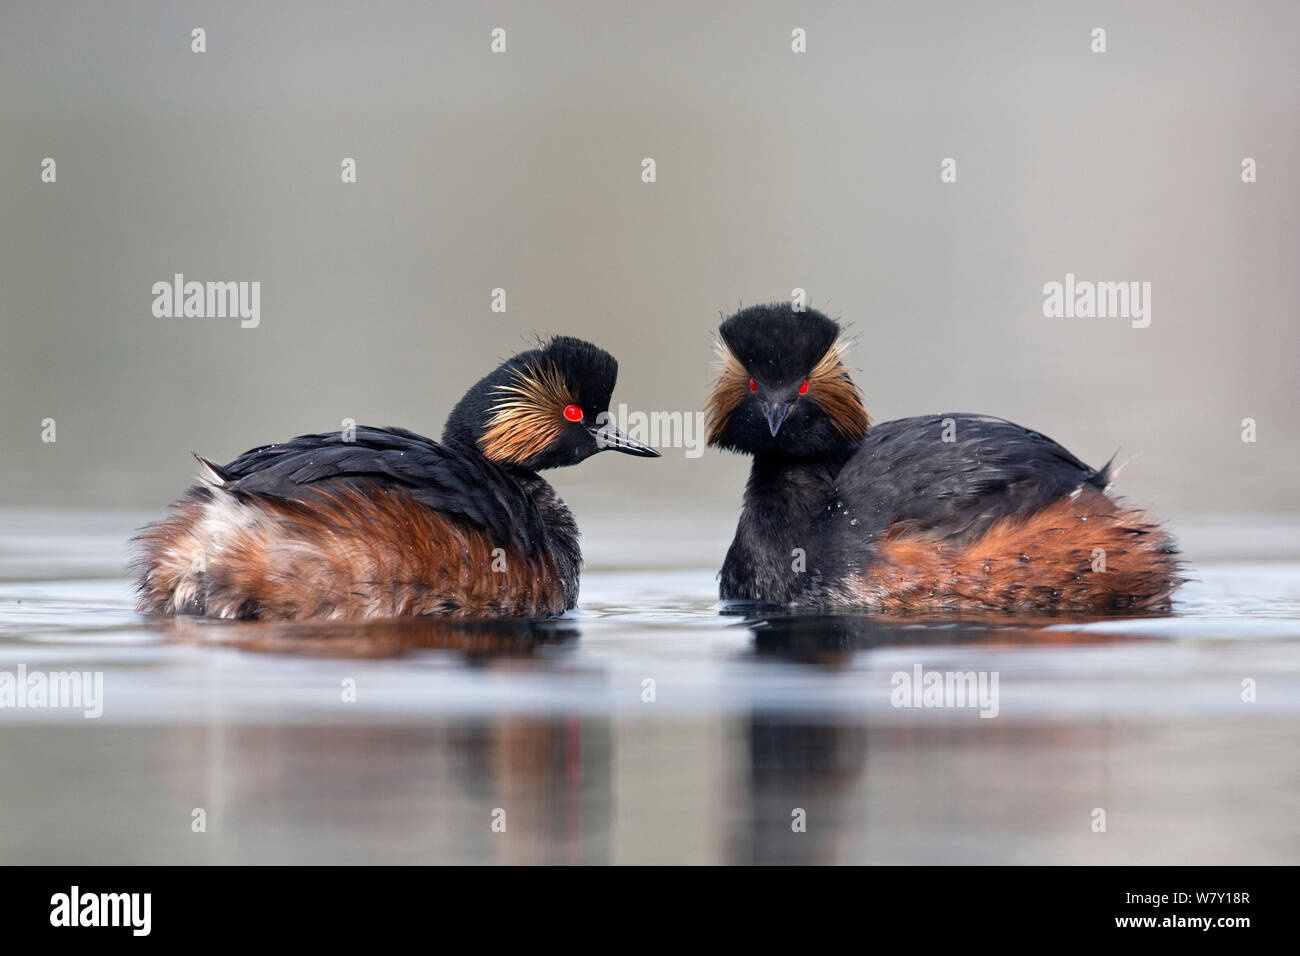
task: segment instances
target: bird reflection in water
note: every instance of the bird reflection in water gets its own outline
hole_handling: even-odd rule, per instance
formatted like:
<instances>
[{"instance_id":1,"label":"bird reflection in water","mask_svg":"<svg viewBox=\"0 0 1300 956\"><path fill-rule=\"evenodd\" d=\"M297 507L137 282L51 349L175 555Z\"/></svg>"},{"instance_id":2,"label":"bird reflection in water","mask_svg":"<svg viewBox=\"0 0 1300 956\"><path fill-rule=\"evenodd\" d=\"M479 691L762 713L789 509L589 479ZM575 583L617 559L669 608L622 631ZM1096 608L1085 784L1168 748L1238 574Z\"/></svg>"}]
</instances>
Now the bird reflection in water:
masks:
<instances>
[{"instance_id":1,"label":"bird reflection in water","mask_svg":"<svg viewBox=\"0 0 1300 956\"><path fill-rule=\"evenodd\" d=\"M991 611L985 614L876 614L856 612L800 613L783 608L749 604L734 604L723 607L722 614L740 617L754 635L753 653L761 658L827 665L845 664L853 654L882 647L958 645L1054 646L1104 644L1146 639L1136 635L1068 629L1089 622L1168 617L1171 612L1161 611L1122 615L1032 614Z\"/></svg>"},{"instance_id":2,"label":"bird reflection in water","mask_svg":"<svg viewBox=\"0 0 1300 956\"><path fill-rule=\"evenodd\" d=\"M748 766L737 766L732 783L736 805L747 809L732 816L726 843L728 862L750 864L815 864L868 855L872 826L888 825L888 813L872 807L867 777L869 740L896 754L927 735L952 744L970 731L962 725L869 726L866 708L780 708L756 697L741 728L747 739L737 742L748 755ZM985 646L1082 645L1128 641L1141 638L1052 627L1102 619L1098 616L1012 615L1000 612L958 619L933 615L891 616L856 613L797 614L781 608L741 605L724 608L723 613L738 616L753 633L753 656L780 665L800 664L835 669L847 666L856 655L885 647L979 645ZM853 847L844 845L843 834L856 833L863 842ZM999 733L1003 728L986 728L987 733Z\"/></svg>"},{"instance_id":3,"label":"bird reflection in water","mask_svg":"<svg viewBox=\"0 0 1300 956\"><path fill-rule=\"evenodd\" d=\"M527 658L543 647L564 647L574 645L580 633L575 621L563 618L540 620L470 620L428 617L415 617L374 620L280 622L233 622L181 617L150 619L149 625L173 642L223 645L255 652L353 658L394 658L425 649L461 652L468 659Z\"/></svg>"},{"instance_id":4,"label":"bird reflection in water","mask_svg":"<svg viewBox=\"0 0 1300 956\"><path fill-rule=\"evenodd\" d=\"M318 723L234 724L203 745L221 749L202 761L261 768L234 790L225 790L225 778L210 780L204 799L226 819L263 819L274 833L299 832L304 846L336 846L340 819L372 835L372 845L347 849L346 862L374 862L397 858L413 862L608 863L607 835L612 814L612 722L576 712L534 712L527 708L495 713L440 713L378 725L324 720ZM578 626L566 619L473 622L432 618L331 622L219 622L193 618L168 618L150 622L168 641L231 647L256 653L361 659L395 658L430 650L457 653L469 667L514 667L535 658L542 667L542 649L571 648L579 636ZM263 844L253 839L241 852L256 860ZM376 801L372 781L385 780L384 796ZM195 743L188 736L180 749L192 756Z\"/></svg>"},{"instance_id":5,"label":"bird reflection in water","mask_svg":"<svg viewBox=\"0 0 1300 956\"><path fill-rule=\"evenodd\" d=\"M349 863L397 857L414 862L600 863L660 860L661 846L633 818L648 792L668 803L667 813L702 820L700 861L790 864L863 860L888 851L891 828L928 832L938 824L934 799L899 799L888 778L896 764L948 779L924 763L926 754L992 746L997 735L1019 735L1009 753L1054 731L994 721L870 721L868 708L825 701L775 701L757 680L715 714L695 717L650 710L617 722L612 714L567 707L482 712L435 711L412 722L235 724L208 742L204 763L258 767L234 788L223 774L208 780L206 798L227 819L260 819L269 827L249 834L241 851L256 859L269 833L300 830L301 846L333 846L342 820L371 834L375 842L345 851ZM549 668L555 652L577 649L577 622L563 618L549 621L466 622L429 619L372 622L276 624L171 619L161 626L167 640L235 647L256 653L390 659L431 649L456 653L471 667ZM738 620L753 633L752 657L774 668L836 670L876 648L907 646L1082 644L1126 640L1121 636L1043 628L1080 619L1056 617L935 620L848 614L800 615L777 609L749 609ZM636 751L617 758L624 735L664 718L693 729L688 739L701 742L664 761ZM688 786L670 785L687 764L704 773ZM493 814L504 810L509 837L492 831ZM622 838L613 839L620 803L625 803ZM374 780L386 781L384 799L374 800ZM177 786L187 797L194 781L186 776ZM183 751L193 753L194 739L185 734ZM868 751L874 755L876 775L868 774Z\"/></svg>"}]
</instances>

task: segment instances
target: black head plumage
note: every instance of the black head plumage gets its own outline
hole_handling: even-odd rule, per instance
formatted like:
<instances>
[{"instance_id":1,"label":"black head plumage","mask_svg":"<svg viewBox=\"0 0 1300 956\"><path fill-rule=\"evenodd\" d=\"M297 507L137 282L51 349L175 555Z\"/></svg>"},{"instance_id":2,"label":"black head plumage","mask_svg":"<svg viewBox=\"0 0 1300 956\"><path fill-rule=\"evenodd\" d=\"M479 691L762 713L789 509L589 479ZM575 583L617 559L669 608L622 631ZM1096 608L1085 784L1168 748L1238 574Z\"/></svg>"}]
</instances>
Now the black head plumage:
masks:
<instances>
[{"instance_id":1,"label":"black head plumage","mask_svg":"<svg viewBox=\"0 0 1300 956\"><path fill-rule=\"evenodd\" d=\"M839 324L815 309L797 313L788 302L766 305L757 305L741 310L724 321L717 330L722 343L756 379L768 385L799 384L837 341L841 331Z\"/></svg>"},{"instance_id":2,"label":"black head plumage","mask_svg":"<svg viewBox=\"0 0 1300 956\"><path fill-rule=\"evenodd\" d=\"M472 447L499 464L533 470L576 464L600 450L611 449L648 457L658 455L650 448L629 438L606 421L619 366L611 354L586 341L568 336L556 336L508 359L474 385L454 408L443 431L443 439Z\"/></svg>"},{"instance_id":3,"label":"black head plumage","mask_svg":"<svg viewBox=\"0 0 1300 956\"><path fill-rule=\"evenodd\" d=\"M719 329L718 351L722 365L708 403L709 444L743 453L812 457L841 453L865 434L869 421L858 390L841 360L843 352L839 324L816 310L796 311L788 302L749 307L724 320Z\"/></svg>"}]
</instances>

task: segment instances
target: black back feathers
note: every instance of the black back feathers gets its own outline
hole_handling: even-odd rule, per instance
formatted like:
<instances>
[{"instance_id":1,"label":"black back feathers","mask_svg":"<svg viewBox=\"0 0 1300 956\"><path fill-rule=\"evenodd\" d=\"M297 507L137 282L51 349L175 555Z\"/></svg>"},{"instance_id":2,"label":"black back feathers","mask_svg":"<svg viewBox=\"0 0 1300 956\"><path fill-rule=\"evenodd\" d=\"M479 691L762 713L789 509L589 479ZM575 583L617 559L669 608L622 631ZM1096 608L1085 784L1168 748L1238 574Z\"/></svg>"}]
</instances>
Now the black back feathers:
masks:
<instances>
[{"instance_id":1,"label":"black back feathers","mask_svg":"<svg viewBox=\"0 0 1300 956\"><path fill-rule=\"evenodd\" d=\"M489 532L498 545L515 541L524 553L531 556L544 536L541 516L522 486L487 459L451 445L443 445L402 429L360 426L348 437L339 432L300 436L292 440L247 451L225 466L209 465L230 493L310 502L312 495L346 487L365 491L369 487L402 489L421 503Z\"/></svg>"}]
</instances>

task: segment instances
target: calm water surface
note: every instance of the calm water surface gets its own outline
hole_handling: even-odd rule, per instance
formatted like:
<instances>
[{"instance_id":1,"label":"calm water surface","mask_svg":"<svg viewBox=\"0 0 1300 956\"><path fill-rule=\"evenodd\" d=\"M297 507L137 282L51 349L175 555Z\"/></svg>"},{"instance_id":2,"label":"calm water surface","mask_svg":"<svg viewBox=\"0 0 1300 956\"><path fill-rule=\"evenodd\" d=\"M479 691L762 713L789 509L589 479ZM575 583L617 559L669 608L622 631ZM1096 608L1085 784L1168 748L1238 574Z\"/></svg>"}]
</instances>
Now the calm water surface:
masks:
<instances>
[{"instance_id":1,"label":"calm water surface","mask_svg":"<svg viewBox=\"0 0 1300 956\"><path fill-rule=\"evenodd\" d=\"M122 571L125 539L149 514L0 510L0 672L103 672L103 717L86 720L80 710L0 708L0 863L588 862L1300 863L1300 520L1286 516L1202 516L1175 521L1196 575L1171 616L941 619L720 614L713 579L735 516L709 514L646 518L581 515L588 559L579 611L547 624L467 626L434 622L297 626L149 620L135 613ZM997 717L981 718L976 708L895 708L892 677L921 670L997 674ZM206 815L206 832L193 831L196 808ZM1255 702L1242 701L1246 681L1254 681Z\"/></svg>"}]
</instances>

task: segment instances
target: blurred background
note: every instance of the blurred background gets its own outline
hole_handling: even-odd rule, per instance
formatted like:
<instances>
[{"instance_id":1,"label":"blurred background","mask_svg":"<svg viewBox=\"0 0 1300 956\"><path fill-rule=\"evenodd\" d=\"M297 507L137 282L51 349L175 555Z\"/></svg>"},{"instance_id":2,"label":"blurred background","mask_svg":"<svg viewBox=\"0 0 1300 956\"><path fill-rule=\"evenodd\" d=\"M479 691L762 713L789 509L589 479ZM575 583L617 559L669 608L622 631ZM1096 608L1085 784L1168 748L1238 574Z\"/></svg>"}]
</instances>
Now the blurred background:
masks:
<instances>
[{"instance_id":1,"label":"blurred background","mask_svg":"<svg viewBox=\"0 0 1300 956\"><path fill-rule=\"evenodd\" d=\"M1300 708L1300 410L1296 383L1300 5L1290 2L578 3L0 2L0 671L84 669L105 674L104 720L63 709L0 711L0 861L57 863L268 862L874 862L1295 863ZM550 332L589 337L622 360L615 401L639 412L697 412L706 398L717 321L742 304L787 299L797 287L857 336L851 358L876 420L950 410L1002 415L1053 436L1091 464L1132 457L1118 491L1170 518L1194 570L1172 617L926 625L868 617L741 619L718 614L714 575L734 528L748 460L670 447L659 462L609 455L549 475L585 531L581 607L545 642L421 621L301 630L141 617L122 573L130 535L192 480L192 450L224 462L248 448L355 421L437 434L457 398L500 360ZM892 707L891 675L920 666L1001 674L1001 719ZM1151 321L1044 318L1042 287L1070 273L1082 280L1151 282ZM152 287L179 272L192 281L261 282L260 321L154 317ZM495 807L510 808L510 840L488 829ZM791 806L809 811L807 836L790 830ZM210 813L210 836L191 831L193 808ZM1111 813L1110 836L1091 829L1096 807ZM340 700L341 679L363 688L355 703ZM506 30L506 53L490 52L492 29ZM341 182L343 159L356 159L357 183ZM807 53L791 52L793 29L806 30ZM194 28L206 30L206 53L190 52ZM957 182L939 181L944 159L956 160Z\"/></svg>"},{"instance_id":2,"label":"blurred background","mask_svg":"<svg viewBox=\"0 0 1300 956\"><path fill-rule=\"evenodd\" d=\"M0 505L160 508L192 477L191 449L223 461L250 447L353 420L438 434L452 404L475 379L542 332L588 336L622 360L615 402L643 410L700 410L711 375L711 335L722 313L806 288L811 304L853 325L857 373L876 420L945 410L999 414L1048 433L1092 464L1136 455L1118 490L1158 511L1294 511L1300 424L1294 368L1300 345L1293 277L1300 212L1296 60L1300 8L1291 3L555 3L1 3L0 53ZM581 519L585 508L721 507L731 523L748 462L712 451L690 460L680 448L654 464L609 455L551 477ZM1070 272L1082 279L1152 282L1152 321L1044 318L1042 286ZM179 272L194 280L261 281L261 321L155 318L151 286ZM340 182L342 158L356 158L357 183ZM943 158L957 160L957 183L939 182ZM1242 158L1257 160L1258 182L1242 184ZM807 54L791 53L793 28L807 30ZM206 29L207 53L191 53L192 28ZM506 53L489 51L492 28L506 29ZM40 181L43 158L57 160L57 183ZM1092 28L1107 30L1107 52L1092 53ZM657 182L641 182L642 158L656 159ZM1245 417L1257 420L1258 442L1240 440ZM41 442L43 419L57 421L57 443ZM508 293L504 315L489 308L496 287Z\"/></svg>"}]
</instances>

